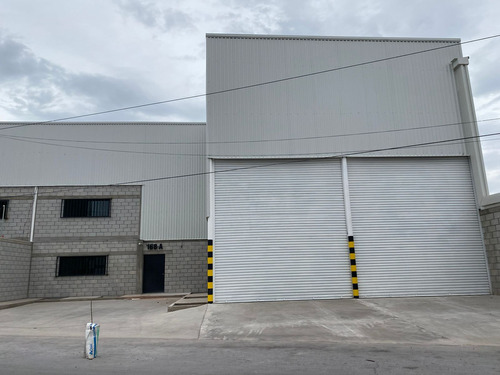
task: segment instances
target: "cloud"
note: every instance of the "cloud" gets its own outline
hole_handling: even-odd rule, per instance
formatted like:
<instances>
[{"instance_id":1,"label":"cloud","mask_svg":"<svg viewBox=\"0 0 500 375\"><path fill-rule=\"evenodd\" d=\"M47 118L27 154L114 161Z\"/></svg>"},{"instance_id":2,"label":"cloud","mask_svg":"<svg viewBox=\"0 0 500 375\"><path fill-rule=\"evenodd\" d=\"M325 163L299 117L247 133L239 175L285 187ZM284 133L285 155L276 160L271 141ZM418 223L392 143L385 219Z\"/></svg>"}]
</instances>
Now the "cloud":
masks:
<instances>
[{"instance_id":1,"label":"cloud","mask_svg":"<svg viewBox=\"0 0 500 375\"><path fill-rule=\"evenodd\" d=\"M500 148L498 147L500 144L500 139L496 136L496 140L487 141L483 141L482 145L484 162L485 163L487 178L490 194L500 193Z\"/></svg>"},{"instance_id":2,"label":"cloud","mask_svg":"<svg viewBox=\"0 0 500 375\"><path fill-rule=\"evenodd\" d=\"M0 16L4 32L0 31L0 120L17 121L45 120L200 94L205 91L205 33L280 34L343 36L459 37L466 40L497 34L499 4L495 1L472 2L463 0L421 0L417 2L403 2L399 0L244 0L168 0L117 0L105 2L98 0L44 1L43 5L36 2L7 0L0 9ZM496 72L496 62L500 59L499 38L486 42L463 45L464 55L472 56L469 67L478 119L500 117L500 76ZM81 119L90 121L205 121L205 104L202 98ZM497 173L500 169L500 158L494 151L499 141L490 141L483 144L488 175L494 180L494 191L500 189ZM496 124L479 124L482 134L496 131Z\"/></svg>"},{"instance_id":3,"label":"cloud","mask_svg":"<svg viewBox=\"0 0 500 375\"><path fill-rule=\"evenodd\" d=\"M34 59L30 51L22 44L10 39L4 38L0 38L0 54L2 57L2 64L0 64L0 82L4 82L7 80L14 79L28 75L34 71L45 70L44 62L40 60Z\"/></svg>"},{"instance_id":4,"label":"cloud","mask_svg":"<svg viewBox=\"0 0 500 375\"><path fill-rule=\"evenodd\" d=\"M181 10L170 7L162 7L163 4L152 1L118 0L116 3L123 13L132 17L138 22L149 28L156 28L162 31L168 31L172 32L181 31L191 31L196 29L195 23L189 13Z\"/></svg>"},{"instance_id":5,"label":"cloud","mask_svg":"<svg viewBox=\"0 0 500 375\"><path fill-rule=\"evenodd\" d=\"M497 47L500 42L500 37L499 40L492 40L487 43L483 43L481 47L474 52L474 56L470 59L469 72L470 70L474 94L477 96L489 95L500 91L500 74L498 74L498 61L500 58L500 49Z\"/></svg>"},{"instance_id":6,"label":"cloud","mask_svg":"<svg viewBox=\"0 0 500 375\"><path fill-rule=\"evenodd\" d=\"M116 0L115 2L122 13L144 26L153 30L165 32L180 33L188 31L204 33L211 32L240 33L272 33L280 30L280 24L284 16L278 1L262 1L210 0L195 2L176 1L165 3L154 1Z\"/></svg>"},{"instance_id":7,"label":"cloud","mask_svg":"<svg viewBox=\"0 0 500 375\"><path fill-rule=\"evenodd\" d=\"M127 77L115 77L96 74L80 73L71 72L66 69L36 55L25 45L11 37L4 35L0 35L0 55L4 58L0 67L0 106L4 115L3 120L7 120L29 116L31 120L45 120L107 110L146 103L154 100L140 85L135 83ZM186 118L184 106L164 106L160 109L143 108L128 113L114 114L113 119L130 120L145 120L150 112L156 118L161 112L166 119L170 116Z\"/></svg>"},{"instance_id":8,"label":"cloud","mask_svg":"<svg viewBox=\"0 0 500 375\"><path fill-rule=\"evenodd\" d=\"M249 1L244 3L235 1L223 2L225 1L215 1L216 8L218 11L212 14L213 20L217 22L218 26L215 32L237 33L248 34L274 34L282 30L281 22L286 18L281 7L276 2L270 1Z\"/></svg>"},{"instance_id":9,"label":"cloud","mask_svg":"<svg viewBox=\"0 0 500 375\"><path fill-rule=\"evenodd\" d=\"M28 47L15 40L0 34L0 54L2 57L2 62L0 65L0 82L4 84L8 84L13 81L25 80L26 84L38 86L47 82L49 77L54 77L50 81L62 73L62 69L52 64L48 61L44 59L36 57Z\"/></svg>"},{"instance_id":10,"label":"cloud","mask_svg":"<svg viewBox=\"0 0 500 375\"><path fill-rule=\"evenodd\" d=\"M348 0L317 0L305 2L298 0L280 0L278 3L286 17L282 25L284 33L289 34L321 35L334 36L352 36L435 37L464 37L463 30L474 35L478 30L485 13L481 6L464 0L450 1L421 0L417 2L405 2L398 0L360 0L356 1Z\"/></svg>"}]
</instances>

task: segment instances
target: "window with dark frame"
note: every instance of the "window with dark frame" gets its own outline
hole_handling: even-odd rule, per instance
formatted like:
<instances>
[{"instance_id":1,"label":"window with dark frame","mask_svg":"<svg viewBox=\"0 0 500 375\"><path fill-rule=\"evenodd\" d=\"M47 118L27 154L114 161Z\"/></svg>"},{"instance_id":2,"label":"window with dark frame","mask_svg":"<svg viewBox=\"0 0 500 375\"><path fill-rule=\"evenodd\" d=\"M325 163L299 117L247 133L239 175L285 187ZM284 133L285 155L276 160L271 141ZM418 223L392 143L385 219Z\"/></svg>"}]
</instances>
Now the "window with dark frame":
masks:
<instances>
[{"instance_id":1,"label":"window with dark frame","mask_svg":"<svg viewBox=\"0 0 500 375\"><path fill-rule=\"evenodd\" d=\"M0 220L5 220L9 217L7 216L8 210L8 205L9 201L7 200L0 200Z\"/></svg>"},{"instance_id":2,"label":"window with dark frame","mask_svg":"<svg viewBox=\"0 0 500 375\"><path fill-rule=\"evenodd\" d=\"M110 217L111 199L62 199L61 216L62 218L79 217Z\"/></svg>"},{"instance_id":3,"label":"window with dark frame","mask_svg":"<svg viewBox=\"0 0 500 375\"><path fill-rule=\"evenodd\" d=\"M58 277L71 276L92 276L107 275L107 260L108 256L62 256L57 258L56 274Z\"/></svg>"}]
</instances>

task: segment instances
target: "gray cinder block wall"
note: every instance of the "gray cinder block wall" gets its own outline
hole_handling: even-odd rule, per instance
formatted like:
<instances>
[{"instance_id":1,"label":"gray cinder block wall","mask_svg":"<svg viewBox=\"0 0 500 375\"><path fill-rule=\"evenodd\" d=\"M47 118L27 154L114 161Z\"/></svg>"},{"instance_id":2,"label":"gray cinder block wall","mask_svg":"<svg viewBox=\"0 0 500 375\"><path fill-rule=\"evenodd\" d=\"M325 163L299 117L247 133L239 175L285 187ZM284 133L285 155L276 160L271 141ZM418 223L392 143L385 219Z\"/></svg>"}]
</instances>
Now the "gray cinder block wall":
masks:
<instances>
[{"instance_id":1,"label":"gray cinder block wall","mask_svg":"<svg viewBox=\"0 0 500 375\"><path fill-rule=\"evenodd\" d=\"M0 220L0 238L13 239L19 239L28 240L30 235L32 212L33 196L34 188L30 187L0 187L0 200L8 200L8 205L7 220Z\"/></svg>"},{"instance_id":2,"label":"gray cinder block wall","mask_svg":"<svg viewBox=\"0 0 500 375\"><path fill-rule=\"evenodd\" d=\"M141 203L140 198L140 186L119 186L115 187L99 186L89 186L87 187L73 187L69 189L65 187L43 187L39 189L36 217L35 236L37 240L49 238L92 237L139 237L139 227ZM73 218L61 218L61 209L62 199L111 199L111 217Z\"/></svg>"},{"instance_id":3,"label":"gray cinder block wall","mask_svg":"<svg viewBox=\"0 0 500 375\"><path fill-rule=\"evenodd\" d=\"M0 302L5 301L19 299L24 299L28 297L28 290L29 274L31 254L31 243L26 241L16 240L0 239Z\"/></svg>"},{"instance_id":4,"label":"gray cinder block wall","mask_svg":"<svg viewBox=\"0 0 500 375\"><path fill-rule=\"evenodd\" d=\"M30 278L28 297L47 297L86 296L93 295L112 296L139 293L137 280L138 276L138 246L140 227L141 201L141 186L63 186L59 187L39 187L33 246L31 257L31 276L27 267L19 268L19 275L23 273L22 281L26 283ZM9 239L17 239L28 240L30 236L34 187L2 187L0 191L0 199L8 199L8 220L0 220L0 238ZM57 257L72 255L103 255L108 256L107 275L97 276L71 276L57 277ZM61 218L62 199L107 199L111 199L111 217ZM0 264L8 264L13 247L4 248L0 255ZM4 293L7 299L16 299L21 296L18 292Z\"/></svg>"},{"instance_id":5,"label":"gray cinder block wall","mask_svg":"<svg viewBox=\"0 0 500 375\"><path fill-rule=\"evenodd\" d=\"M81 187L40 187L37 207L30 290L30 297L101 296L114 296L137 293L137 248L139 239L141 199L141 186L85 186ZM56 267L58 256L70 256L73 255L108 255L107 274L98 276L70 276L58 277ZM62 199L106 199L111 198L111 213L109 217L61 218L61 209Z\"/></svg>"},{"instance_id":6,"label":"gray cinder block wall","mask_svg":"<svg viewBox=\"0 0 500 375\"><path fill-rule=\"evenodd\" d=\"M48 298L74 296L116 296L128 294L135 294L137 285L136 279L137 261L137 240L128 241L124 240L96 239L96 241L88 241L34 242L30 288L30 297L43 297ZM70 256L73 255L108 255L107 275L97 276L73 276L57 277L56 265L58 256Z\"/></svg>"},{"instance_id":7,"label":"gray cinder block wall","mask_svg":"<svg viewBox=\"0 0 500 375\"><path fill-rule=\"evenodd\" d=\"M207 291L207 240L184 240L182 241L161 241L164 248L160 251L147 251L147 244L144 244L144 254L165 254L165 293L202 293Z\"/></svg>"},{"instance_id":8,"label":"gray cinder block wall","mask_svg":"<svg viewBox=\"0 0 500 375\"><path fill-rule=\"evenodd\" d=\"M8 205L7 220L0 220L0 301L5 301L17 299L23 299L28 297L28 291L29 275L31 255L31 244L28 240L30 235L33 192L34 188L16 187L11 187L7 188L0 188L0 199L5 199L9 201Z\"/></svg>"},{"instance_id":9,"label":"gray cinder block wall","mask_svg":"<svg viewBox=\"0 0 500 375\"><path fill-rule=\"evenodd\" d=\"M483 208L480 212L481 221L483 230L484 240L488 260L490 276L492 287L492 293L496 295L500 295L500 202Z\"/></svg>"},{"instance_id":10,"label":"gray cinder block wall","mask_svg":"<svg viewBox=\"0 0 500 375\"><path fill-rule=\"evenodd\" d=\"M142 293L142 254L165 253L165 293L207 292L207 240L158 240L165 246L161 252L147 250L146 244L140 247L141 186L62 186L60 187L39 187L34 236L34 241L32 245L28 242L30 236L34 187L0 187L0 199L9 199L8 220L0 220L0 238L9 239L9 246L4 246L0 252L0 264L10 265L12 252L19 252L19 244L10 245L15 240L22 242L29 251L23 250L23 256L19 258L19 265L13 273L5 274L3 294L0 298L4 300L30 297L53 298L72 296L115 296L129 294ZM58 256L104 255L108 257L107 274L100 276L57 276L57 266ZM111 217L61 218L62 199L111 198Z\"/></svg>"}]
</instances>

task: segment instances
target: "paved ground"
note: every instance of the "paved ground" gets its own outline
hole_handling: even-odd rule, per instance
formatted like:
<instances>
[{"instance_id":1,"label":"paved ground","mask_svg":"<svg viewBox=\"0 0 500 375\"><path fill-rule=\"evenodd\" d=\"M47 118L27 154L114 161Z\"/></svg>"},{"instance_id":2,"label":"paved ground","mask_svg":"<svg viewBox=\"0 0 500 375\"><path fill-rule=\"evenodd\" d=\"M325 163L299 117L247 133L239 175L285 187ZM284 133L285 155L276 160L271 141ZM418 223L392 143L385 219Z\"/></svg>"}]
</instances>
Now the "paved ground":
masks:
<instances>
[{"instance_id":1,"label":"paved ground","mask_svg":"<svg viewBox=\"0 0 500 375\"><path fill-rule=\"evenodd\" d=\"M396 343L463 345L483 345L500 346L500 296L481 296L477 297L355 299L256 303L222 304L207 305L168 313L166 308L175 298L104 300L93 300L93 319L100 324L102 337L117 338L199 339L259 341L311 341L363 343ZM90 301L67 301L63 302L38 302L8 309L0 310L0 336L81 337L86 323L90 320Z\"/></svg>"},{"instance_id":2,"label":"paved ground","mask_svg":"<svg viewBox=\"0 0 500 375\"><path fill-rule=\"evenodd\" d=\"M497 347L482 346L478 347L417 345L392 345L380 344L374 345L327 343L256 343L216 340L157 340L137 339L130 341L103 337L101 355L92 361L82 358L82 339L39 337L35 339L26 337L4 337L0 343L0 373L21 375L44 374L50 375L117 374L159 374L192 375L196 374L233 375L257 374L298 375L340 374L345 375L399 375L403 374L456 375L498 375L500 364L500 352Z\"/></svg>"},{"instance_id":3,"label":"paved ground","mask_svg":"<svg viewBox=\"0 0 500 375\"><path fill-rule=\"evenodd\" d=\"M96 300L92 301L94 322L101 324L101 337L120 338L198 339L200 328L205 312L206 306L195 309L188 309L175 312L167 313L167 306L176 300L176 298L159 298L157 299L142 299ZM0 336L70 337L83 337L86 323L90 321L90 301L68 301L64 302L41 302L8 309L0 310Z\"/></svg>"},{"instance_id":4,"label":"paved ground","mask_svg":"<svg viewBox=\"0 0 500 375\"><path fill-rule=\"evenodd\" d=\"M93 300L93 319L101 325L99 356L94 362L83 359L83 344L84 328L90 317L90 301L41 302L0 310L0 374L84 374L94 371L105 374L131 373L214 374L403 374L498 374L500 367L500 296L476 297L413 298L226 304L215 304L167 313L166 308L175 298L115 300Z\"/></svg>"},{"instance_id":5,"label":"paved ground","mask_svg":"<svg viewBox=\"0 0 500 375\"><path fill-rule=\"evenodd\" d=\"M201 338L271 341L282 340L294 340L363 343L400 343L462 345L487 345L500 346L500 296L482 296L478 297L414 298L354 299L323 301L227 304L209 305L201 330Z\"/></svg>"}]
</instances>

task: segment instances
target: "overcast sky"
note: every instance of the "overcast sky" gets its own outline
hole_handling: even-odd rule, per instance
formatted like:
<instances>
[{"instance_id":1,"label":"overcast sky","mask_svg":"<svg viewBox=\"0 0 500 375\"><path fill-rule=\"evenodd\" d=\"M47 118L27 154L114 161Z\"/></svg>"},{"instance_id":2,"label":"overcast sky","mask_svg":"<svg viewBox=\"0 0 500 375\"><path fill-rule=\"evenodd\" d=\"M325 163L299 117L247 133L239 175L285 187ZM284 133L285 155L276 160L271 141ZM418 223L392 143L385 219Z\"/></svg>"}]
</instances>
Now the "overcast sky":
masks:
<instances>
[{"instance_id":1,"label":"overcast sky","mask_svg":"<svg viewBox=\"0 0 500 375\"><path fill-rule=\"evenodd\" d=\"M2 0L0 7L0 121L43 121L205 93L205 33L279 34L292 35L410 37L457 37L465 41L499 34L500 0L463 1L459 0L314 0L192 0L175 1L135 0ZM497 70L500 59L500 37L485 41L463 45L463 54L470 57L470 73L478 121L500 117L500 75ZM76 121L171 121L194 122L205 121L205 100L200 98L104 115L83 118ZM490 193L500 193L500 137L482 142ZM500 121L479 121L480 134L500 132ZM26 135L27 128L19 128L8 133Z\"/></svg>"}]
</instances>

